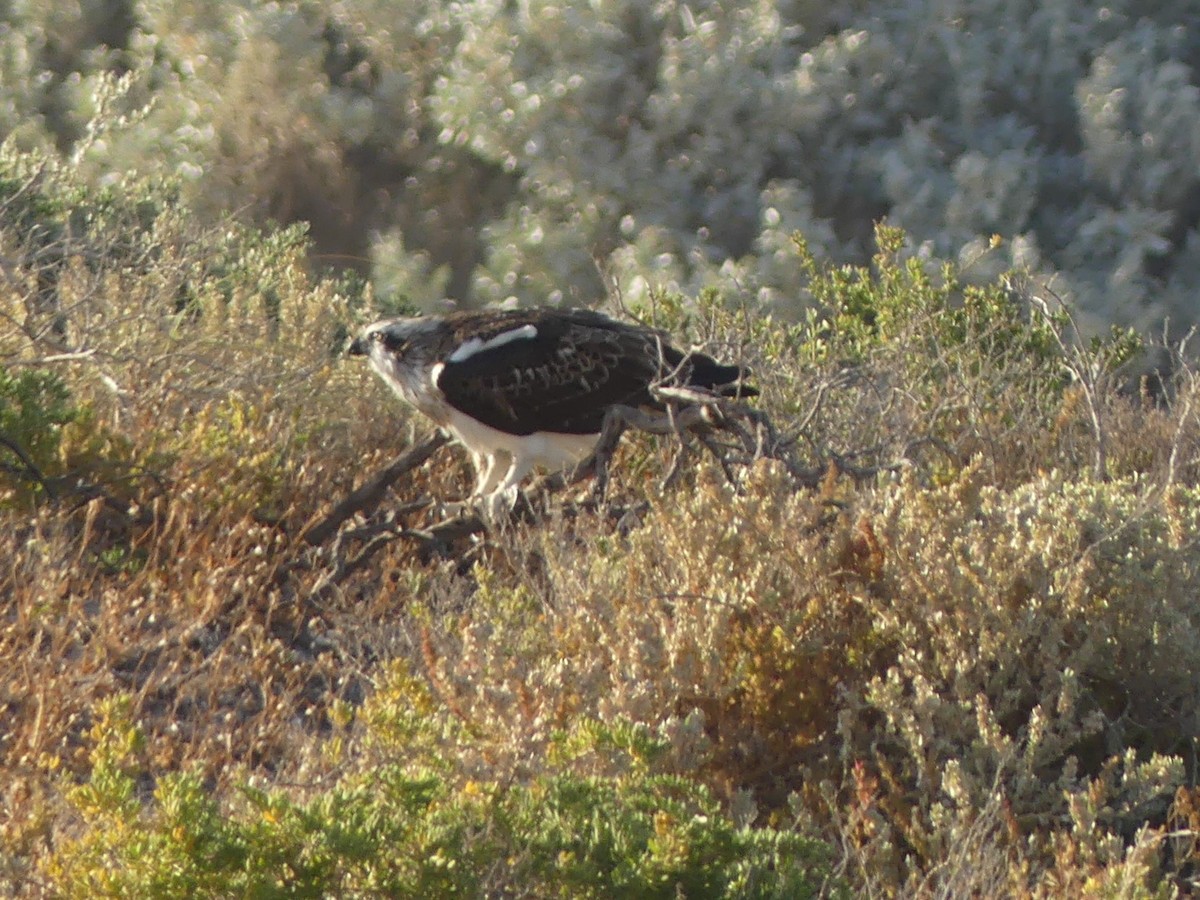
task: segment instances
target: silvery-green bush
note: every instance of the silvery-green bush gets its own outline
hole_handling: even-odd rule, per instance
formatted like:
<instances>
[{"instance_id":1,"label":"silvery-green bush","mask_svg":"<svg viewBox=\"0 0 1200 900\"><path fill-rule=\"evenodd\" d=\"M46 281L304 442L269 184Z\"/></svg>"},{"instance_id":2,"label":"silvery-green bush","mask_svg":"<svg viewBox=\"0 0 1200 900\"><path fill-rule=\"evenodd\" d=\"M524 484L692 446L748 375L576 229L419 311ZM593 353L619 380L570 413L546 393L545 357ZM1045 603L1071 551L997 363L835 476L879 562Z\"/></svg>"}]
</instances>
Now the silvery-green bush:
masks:
<instances>
[{"instance_id":1,"label":"silvery-green bush","mask_svg":"<svg viewBox=\"0 0 1200 900\"><path fill-rule=\"evenodd\" d=\"M1086 322L1153 326L1165 316L1180 326L1193 322L1200 221L1200 36L1195 9L1187 2L946 0L749 3L600 0L591 4L334 0L262 4L229 0L76 0L65 4L13 3L0 16L0 66L6 86L0 130L12 140L78 154L99 181L132 168L177 170L211 217L239 211L261 221L306 219L327 262L373 270L395 298L429 306L442 291L462 302L591 302L612 278L631 296L660 285L691 291L717 280L784 312L806 302L786 256L791 231L803 231L815 251L838 262L867 259L873 222L883 217L912 234L914 252L966 261L985 279L1011 266L1030 269L1079 302ZM97 109L107 75L128 75L122 96ZM102 136L88 124L109 117Z\"/></svg>"}]
</instances>

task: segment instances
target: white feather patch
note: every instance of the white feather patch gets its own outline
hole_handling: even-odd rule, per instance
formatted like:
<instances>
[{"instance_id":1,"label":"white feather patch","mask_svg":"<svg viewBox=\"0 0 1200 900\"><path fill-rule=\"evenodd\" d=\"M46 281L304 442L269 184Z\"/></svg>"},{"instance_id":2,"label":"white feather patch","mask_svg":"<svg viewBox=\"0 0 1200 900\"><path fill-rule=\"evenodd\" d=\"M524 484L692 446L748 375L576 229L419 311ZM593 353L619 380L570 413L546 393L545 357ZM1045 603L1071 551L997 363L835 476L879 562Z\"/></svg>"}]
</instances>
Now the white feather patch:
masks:
<instances>
[{"instance_id":1,"label":"white feather patch","mask_svg":"<svg viewBox=\"0 0 1200 900\"><path fill-rule=\"evenodd\" d=\"M439 385L438 382L446 364L442 362L438 362L431 367L430 372L430 380L433 387L438 389Z\"/></svg>"},{"instance_id":2,"label":"white feather patch","mask_svg":"<svg viewBox=\"0 0 1200 900\"><path fill-rule=\"evenodd\" d=\"M532 324L527 324L518 328L503 332L485 341L475 337L466 341L453 351L448 358L448 362L457 363L462 362L479 353L499 347L516 340L536 338L538 329Z\"/></svg>"},{"instance_id":3,"label":"white feather patch","mask_svg":"<svg viewBox=\"0 0 1200 900\"><path fill-rule=\"evenodd\" d=\"M600 436L598 433L582 435L545 432L535 432L529 435L513 435L491 427L454 408L450 408L445 424L457 440L473 454L484 458L505 455L522 467L518 480L530 471L530 467L539 465L549 469L560 469L578 462L593 450Z\"/></svg>"}]
</instances>

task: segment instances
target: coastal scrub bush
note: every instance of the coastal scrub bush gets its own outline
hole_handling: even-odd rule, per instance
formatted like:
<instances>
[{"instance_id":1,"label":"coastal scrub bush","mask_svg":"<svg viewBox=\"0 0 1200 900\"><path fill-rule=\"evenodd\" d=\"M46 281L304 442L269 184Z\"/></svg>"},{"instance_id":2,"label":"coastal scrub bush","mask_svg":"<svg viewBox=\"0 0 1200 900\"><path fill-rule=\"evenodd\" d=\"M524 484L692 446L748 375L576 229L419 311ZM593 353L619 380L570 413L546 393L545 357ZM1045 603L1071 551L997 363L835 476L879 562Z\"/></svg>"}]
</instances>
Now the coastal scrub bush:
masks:
<instances>
[{"instance_id":1,"label":"coastal scrub bush","mask_svg":"<svg viewBox=\"0 0 1200 900\"><path fill-rule=\"evenodd\" d=\"M1011 490L990 486L975 467L942 486L928 487L914 477L846 498L841 513L813 494L792 494L783 470L764 463L735 491L714 477L657 503L631 533L594 542L586 561L552 529L525 550L541 572L506 589L487 577L471 608L450 615L422 656L432 685L468 727L492 743L485 770L519 769L529 753L580 716L664 724L676 735L667 761L699 768L734 809L751 797L763 822L798 813L842 844L859 885L905 885L904 893L964 879L986 894L1017 892L1058 882L1079 891L1092 873L1154 859L1146 884L1160 877L1162 832L1178 791L1189 784L1189 749L1196 736L1196 610L1200 558L1191 539L1200 507L1191 489L1163 497L1134 480L1083 484L1053 472ZM963 852L966 842L981 849L988 866ZM1077 859L1055 874L1052 859Z\"/></svg>"},{"instance_id":2,"label":"coastal scrub bush","mask_svg":"<svg viewBox=\"0 0 1200 900\"><path fill-rule=\"evenodd\" d=\"M72 806L88 825L79 837L66 840L46 863L46 871L63 897L367 895L410 897L523 893L528 896L797 898L838 895L829 877L827 848L798 834L733 822L705 787L691 777L656 770L667 741L647 729L619 722L603 726L583 721L556 738L537 775L525 783L487 775L465 780L456 759L470 758L476 738L448 719L429 697L413 696L414 681L401 673L362 710L365 721L382 723L397 715L413 723L408 707L415 699L426 713L416 724L428 739L415 745L367 727L373 762L349 766L334 784L304 800L292 792L242 785L240 799L223 804L214 799L197 773L174 773L159 780L148 805L138 797L140 731L131 719L128 698L113 698L101 704L92 734L92 769L88 781L70 791Z\"/></svg>"},{"instance_id":3,"label":"coastal scrub bush","mask_svg":"<svg viewBox=\"0 0 1200 900\"><path fill-rule=\"evenodd\" d=\"M1187 3L963 0L714 3L710 2L475 3L452 5L424 0L291 0L287 2L74 0L55 4L16 3L0 13L0 137L74 161L92 185L108 184L130 172L175 178L206 225L233 215L256 224L308 222L318 262L372 272L379 284L428 308L446 294L457 302L591 303L615 280L632 300L658 287L694 296L708 286L742 290L794 320L805 308L804 275L782 258L790 233L802 231L823 261L866 263L875 222L884 218L905 229L916 252L966 265L971 282L986 283L1010 268L1025 269L1072 301L1088 334L1116 325L1156 331L1165 317L1181 335L1195 320L1200 182L1194 170L1200 109L1200 45Z\"/></svg>"},{"instance_id":4,"label":"coastal scrub bush","mask_svg":"<svg viewBox=\"0 0 1200 900\"><path fill-rule=\"evenodd\" d=\"M338 356L347 334L384 304L358 282L313 273L304 229L206 223L193 214L178 180L130 175L100 187L51 152L0 152L0 348L6 421L70 493L0 508L0 892L39 894L399 893L733 895L1005 896L1166 896L1193 873L1196 612L1200 444L1195 367L1178 344L1156 394L1124 382L1122 364L1140 345L1126 333L1080 342L1066 313L1016 276L978 286L884 227L869 265L826 265L791 238L773 264L791 266L813 312L796 318L759 305L754 292L647 293L628 308L697 346L751 366L780 451L716 461L668 436L629 435L618 450L607 497L533 496L528 518L429 549L442 507L468 490L462 453L446 447L326 542L308 542L309 526L424 433L366 369Z\"/></svg>"}]
</instances>

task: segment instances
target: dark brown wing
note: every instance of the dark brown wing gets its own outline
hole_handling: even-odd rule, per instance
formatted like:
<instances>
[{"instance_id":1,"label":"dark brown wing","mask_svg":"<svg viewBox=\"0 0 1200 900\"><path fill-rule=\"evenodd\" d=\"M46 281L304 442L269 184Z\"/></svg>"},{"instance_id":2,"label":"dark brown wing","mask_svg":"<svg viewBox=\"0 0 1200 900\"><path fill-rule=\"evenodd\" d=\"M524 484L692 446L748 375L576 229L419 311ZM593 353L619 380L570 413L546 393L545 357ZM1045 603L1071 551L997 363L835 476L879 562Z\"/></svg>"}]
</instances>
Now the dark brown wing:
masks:
<instances>
[{"instance_id":1,"label":"dark brown wing","mask_svg":"<svg viewBox=\"0 0 1200 900\"><path fill-rule=\"evenodd\" d=\"M618 404L639 405L650 402L647 387L658 374L657 349L654 335L585 310L546 314L516 313L474 321L471 332L482 347L455 360L449 353L436 383L450 405L486 424L509 433L525 435L540 431L567 434L592 434L600 432L607 409ZM515 337L488 349L487 341L532 325L536 335Z\"/></svg>"}]
</instances>

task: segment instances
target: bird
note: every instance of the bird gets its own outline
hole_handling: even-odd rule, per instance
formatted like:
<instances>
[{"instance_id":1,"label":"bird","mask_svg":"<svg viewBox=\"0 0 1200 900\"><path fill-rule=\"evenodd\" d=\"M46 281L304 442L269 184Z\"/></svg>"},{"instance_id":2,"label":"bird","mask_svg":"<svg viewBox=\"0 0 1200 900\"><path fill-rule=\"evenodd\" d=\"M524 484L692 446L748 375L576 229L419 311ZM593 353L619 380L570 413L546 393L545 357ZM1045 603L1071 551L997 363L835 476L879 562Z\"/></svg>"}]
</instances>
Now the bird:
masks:
<instances>
[{"instance_id":1,"label":"bird","mask_svg":"<svg viewBox=\"0 0 1200 900\"><path fill-rule=\"evenodd\" d=\"M664 383L693 389L698 396L741 398L758 394L745 380L750 373L744 366L722 364L703 352L677 350L665 333L653 328L622 321L591 309L532 307L523 309L459 311L438 315L390 318L368 324L346 348L350 355L367 357L372 368L401 400L426 416L469 451L477 476L470 500L483 502L493 511L515 503L521 481L539 466L553 472L576 464L594 452L610 409L620 406L663 410L651 388Z\"/></svg>"}]
</instances>

